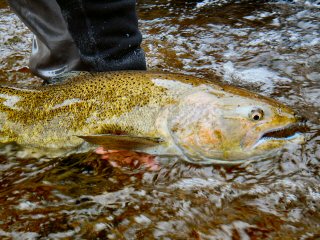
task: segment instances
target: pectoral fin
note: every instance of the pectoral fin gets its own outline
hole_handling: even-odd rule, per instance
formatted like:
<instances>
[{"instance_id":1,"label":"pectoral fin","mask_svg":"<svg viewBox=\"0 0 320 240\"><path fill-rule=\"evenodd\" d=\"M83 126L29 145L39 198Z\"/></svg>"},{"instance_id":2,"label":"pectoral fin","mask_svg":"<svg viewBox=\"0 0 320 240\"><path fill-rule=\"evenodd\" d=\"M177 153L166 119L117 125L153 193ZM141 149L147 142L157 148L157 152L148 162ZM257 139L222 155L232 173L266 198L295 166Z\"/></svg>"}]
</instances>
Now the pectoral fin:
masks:
<instances>
[{"instance_id":1,"label":"pectoral fin","mask_svg":"<svg viewBox=\"0 0 320 240\"><path fill-rule=\"evenodd\" d=\"M79 137L90 143L102 146L108 149L121 150L138 150L156 146L162 143L164 141L160 138L140 137L141 136L120 135L104 134L101 134L97 135L77 136Z\"/></svg>"}]
</instances>

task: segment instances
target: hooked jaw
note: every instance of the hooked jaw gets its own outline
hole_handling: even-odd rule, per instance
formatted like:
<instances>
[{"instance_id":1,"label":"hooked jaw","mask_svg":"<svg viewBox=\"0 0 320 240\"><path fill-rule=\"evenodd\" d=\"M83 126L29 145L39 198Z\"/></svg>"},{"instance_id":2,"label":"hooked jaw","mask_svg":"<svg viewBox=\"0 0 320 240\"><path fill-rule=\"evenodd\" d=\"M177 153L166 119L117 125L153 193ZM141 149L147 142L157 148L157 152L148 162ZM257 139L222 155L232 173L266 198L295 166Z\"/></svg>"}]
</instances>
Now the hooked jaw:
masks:
<instances>
[{"instance_id":1,"label":"hooked jaw","mask_svg":"<svg viewBox=\"0 0 320 240\"><path fill-rule=\"evenodd\" d=\"M201 156L201 160L195 162L191 160L185 159L189 162L203 165L207 164L232 165L237 165L245 162L250 160L254 160L273 153L278 149L289 143L300 143L304 142L304 135L301 133L306 132L307 127L302 124L288 124L287 126L281 127L267 131L261 134L258 139L254 144L242 149L244 150L239 152L235 151L232 154L231 159L215 159L205 156ZM238 160L235 156L239 156Z\"/></svg>"},{"instance_id":2,"label":"hooked jaw","mask_svg":"<svg viewBox=\"0 0 320 240\"><path fill-rule=\"evenodd\" d=\"M247 142L248 145L244 147L243 145L238 149L231 149L223 151L212 151L205 153L199 153L199 159L195 164L208 164L231 165L237 165L247 161L252 160L260 159L264 157L268 156L273 153L280 148L288 144L300 144L304 142L304 134L308 129L305 123L300 122L298 123L292 123L291 123L271 129L270 128L260 134L255 138L249 134L246 137L252 140ZM189 160L190 163L195 163L195 161ZM217 156L216 158L212 156Z\"/></svg>"},{"instance_id":3,"label":"hooked jaw","mask_svg":"<svg viewBox=\"0 0 320 240\"><path fill-rule=\"evenodd\" d=\"M262 147L262 145L272 144L275 145L279 145L279 147L287 143L292 142L296 142L300 143L303 142L304 138L302 134L304 132L306 132L306 128L307 128L304 124L298 123L291 123L281 127L276 128L269 130L268 130L259 135L258 139L250 146L250 145L244 148L246 148L252 150L256 148Z\"/></svg>"},{"instance_id":4,"label":"hooked jaw","mask_svg":"<svg viewBox=\"0 0 320 240\"><path fill-rule=\"evenodd\" d=\"M254 137L252 132L246 135L246 145L244 145L244 141L239 147L241 148L226 148L222 147L215 150L210 150L207 148L203 148L203 144L199 143L197 138L194 138L192 144L186 144L180 149L183 154L183 158L188 162L199 165L219 164L220 165L237 165L250 160L260 159L274 152L288 143L302 143L304 139L302 132L305 132L306 128L303 124L295 123L291 123L286 125L264 131L256 137ZM230 146L231 142L225 146Z\"/></svg>"}]
</instances>

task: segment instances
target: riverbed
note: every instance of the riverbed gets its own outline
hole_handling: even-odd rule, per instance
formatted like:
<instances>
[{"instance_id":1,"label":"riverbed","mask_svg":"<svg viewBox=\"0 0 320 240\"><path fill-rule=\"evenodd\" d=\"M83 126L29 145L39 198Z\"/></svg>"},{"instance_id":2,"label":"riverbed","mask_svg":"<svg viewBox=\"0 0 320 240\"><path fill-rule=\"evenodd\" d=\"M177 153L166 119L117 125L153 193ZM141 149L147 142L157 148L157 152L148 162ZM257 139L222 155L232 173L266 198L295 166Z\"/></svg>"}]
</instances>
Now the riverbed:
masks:
<instances>
[{"instance_id":1,"label":"riverbed","mask_svg":"<svg viewBox=\"0 0 320 240\"><path fill-rule=\"evenodd\" d=\"M273 98L291 107L306 118L309 127L304 144L284 149L274 156L232 167L212 166L194 166L175 158L160 158L161 171L149 172L139 168L135 170L114 168L92 153L75 154L64 158L25 159L18 155L19 146L13 144L0 147L0 239L320 239L320 119L320 2L308 0L274 1L251 1L209 0L200 1L142 0L137 3L140 29L143 35L143 47L146 53L148 68L152 70L181 73L213 79L218 75L223 83L239 86ZM0 83L12 86L29 87L41 85L42 80L32 75L27 68L31 48L32 34L9 9L5 1L0 0Z\"/></svg>"}]
</instances>

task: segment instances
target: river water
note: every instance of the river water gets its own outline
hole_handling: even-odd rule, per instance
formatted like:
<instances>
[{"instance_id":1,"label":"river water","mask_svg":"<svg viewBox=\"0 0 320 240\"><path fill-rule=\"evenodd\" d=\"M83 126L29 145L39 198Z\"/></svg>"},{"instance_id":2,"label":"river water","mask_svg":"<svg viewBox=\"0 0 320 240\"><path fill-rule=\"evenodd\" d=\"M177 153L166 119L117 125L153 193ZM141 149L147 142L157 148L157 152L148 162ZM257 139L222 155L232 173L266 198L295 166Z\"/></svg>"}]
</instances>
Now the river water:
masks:
<instances>
[{"instance_id":1,"label":"river water","mask_svg":"<svg viewBox=\"0 0 320 240\"><path fill-rule=\"evenodd\" d=\"M320 2L308 0L274 1L251 1L211 0L198 1L142 0L137 4L141 29L144 37L143 46L146 52L149 69L183 73L206 77L219 75L223 82L247 88L285 103L307 118L310 129L306 134L307 142L303 145L281 150L277 156L233 167L206 166L202 167L190 165L177 159L160 159L162 167L160 171L154 172L113 168L90 153L55 159L21 159L16 153L19 146L1 146L0 154L0 239L320 239L320 181L319 176L320 144ZM41 84L41 80L31 75L27 68L32 35L9 9L4 1L0 0L0 83L16 86L29 86Z\"/></svg>"}]
</instances>

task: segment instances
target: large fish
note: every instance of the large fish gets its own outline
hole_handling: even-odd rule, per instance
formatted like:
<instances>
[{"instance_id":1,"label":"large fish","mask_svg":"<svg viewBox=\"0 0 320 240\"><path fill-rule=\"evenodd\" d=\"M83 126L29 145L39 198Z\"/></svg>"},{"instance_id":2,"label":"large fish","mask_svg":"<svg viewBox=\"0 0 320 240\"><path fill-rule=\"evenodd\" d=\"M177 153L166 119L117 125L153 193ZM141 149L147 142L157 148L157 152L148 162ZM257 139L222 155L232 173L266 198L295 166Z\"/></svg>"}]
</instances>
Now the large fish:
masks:
<instances>
[{"instance_id":1,"label":"large fish","mask_svg":"<svg viewBox=\"0 0 320 240\"><path fill-rule=\"evenodd\" d=\"M94 74L86 73L79 73L60 84L45 86L34 89L20 89L9 87L0 87L0 143L15 142L23 146L50 151L69 150L79 146L85 141L105 146L110 149L122 149L140 151L153 154L168 154L179 155L184 159L190 162L202 164L209 163L237 163L266 154L273 150L281 147L290 142L301 142L301 136L293 128L294 124L298 121L293 110L271 99L236 87L226 86L204 79L183 75L131 71L132 72L98 73Z\"/></svg>"}]
</instances>

